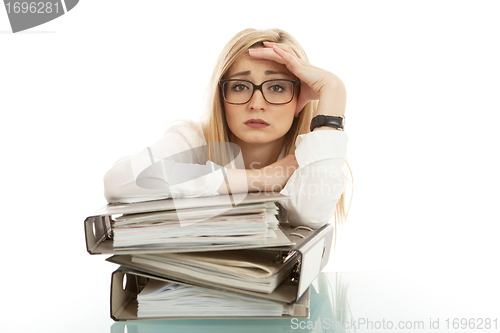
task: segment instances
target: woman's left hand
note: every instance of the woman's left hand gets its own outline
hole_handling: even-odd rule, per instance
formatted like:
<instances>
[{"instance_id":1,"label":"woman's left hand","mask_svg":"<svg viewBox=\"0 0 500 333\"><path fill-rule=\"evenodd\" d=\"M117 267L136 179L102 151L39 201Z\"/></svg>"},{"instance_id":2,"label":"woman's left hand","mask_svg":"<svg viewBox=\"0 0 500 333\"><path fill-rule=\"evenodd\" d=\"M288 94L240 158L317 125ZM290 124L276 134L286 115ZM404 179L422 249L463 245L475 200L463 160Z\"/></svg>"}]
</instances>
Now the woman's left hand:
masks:
<instances>
[{"instance_id":1,"label":"woman's left hand","mask_svg":"<svg viewBox=\"0 0 500 333\"><path fill-rule=\"evenodd\" d=\"M286 66L287 69L301 81L301 90L297 104L296 116L308 102L314 100L320 100L320 105L318 108L317 114L343 115L345 110L345 88L341 79L334 74L323 69L314 66L304 60L298 58L294 51L287 45L270 42L264 42L265 48L248 49L251 57L275 61ZM328 107L324 104L335 104Z\"/></svg>"}]
</instances>

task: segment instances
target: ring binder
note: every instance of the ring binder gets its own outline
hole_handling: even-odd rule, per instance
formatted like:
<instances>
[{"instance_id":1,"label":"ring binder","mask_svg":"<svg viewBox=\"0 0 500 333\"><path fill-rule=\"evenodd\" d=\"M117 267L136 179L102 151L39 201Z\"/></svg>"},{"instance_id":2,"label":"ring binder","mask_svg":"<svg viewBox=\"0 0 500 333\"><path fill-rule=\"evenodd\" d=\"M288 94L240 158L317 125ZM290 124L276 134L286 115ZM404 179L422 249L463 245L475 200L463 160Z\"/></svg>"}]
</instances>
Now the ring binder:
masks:
<instances>
[{"instance_id":1,"label":"ring binder","mask_svg":"<svg viewBox=\"0 0 500 333\"><path fill-rule=\"evenodd\" d=\"M91 254L123 254L146 253L187 252L221 250L250 248L291 246L295 243L287 237L280 228L271 231L275 232L276 238L269 238L262 241L249 243L245 245L237 244L213 245L201 245L193 247L179 249L171 248L158 248L138 249L116 248L113 245L114 236L112 223L115 216L126 214L150 213L173 210L186 209L201 207L211 207L216 206L222 202L226 202L224 194L220 196L195 198L175 199L175 207L173 200L169 199L145 202L126 204L111 204L102 208L93 215L86 218L84 222L87 250ZM240 205L263 202L275 202L279 200L285 200L289 198L278 193L264 192L260 193L249 193L235 194L231 196L241 196L235 201L240 202Z\"/></svg>"},{"instance_id":2,"label":"ring binder","mask_svg":"<svg viewBox=\"0 0 500 333\"><path fill-rule=\"evenodd\" d=\"M333 236L333 225L327 224L320 229L311 231L303 231L308 234L306 238L297 239L297 244L290 246L271 248L262 248L259 250L276 250L288 253L295 251L296 253L295 259L296 263L288 278L283 281L273 292L268 294L221 285L216 281L206 281L195 276L189 276L170 271L167 272L132 260L134 255L115 255L105 260L115 263L132 270L137 271L153 276L190 284L203 287L214 288L256 297L284 302L291 303L299 299L314 279L326 265L328 262ZM280 224L286 236L293 232L293 228L288 224Z\"/></svg>"},{"instance_id":3,"label":"ring binder","mask_svg":"<svg viewBox=\"0 0 500 333\"><path fill-rule=\"evenodd\" d=\"M146 319L137 316L137 306L138 308L137 295L145 286L149 279L175 283L179 282L147 274L146 273L133 270L120 266L116 271L112 273L111 282L110 307L110 315L113 320L118 321L127 321L142 320ZM309 289L295 302L291 303L277 302L277 303L286 305L293 311L291 315L282 315L281 318L309 318L310 308L310 302ZM255 319L274 319L278 317L254 316L234 317L230 316L202 317L196 314L188 317L163 316L147 318L149 320L161 320L186 319L232 319L236 318ZM122 287L124 277L126 276L127 281L126 288ZM182 283L180 284L192 285L188 283Z\"/></svg>"},{"instance_id":4,"label":"ring binder","mask_svg":"<svg viewBox=\"0 0 500 333\"><path fill-rule=\"evenodd\" d=\"M302 226L294 228L282 218L287 213L278 203L280 220L274 225L268 224L267 228L276 233L277 239L267 239L265 244L233 244L222 246L212 245L165 249L125 249L117 248L113 245L115 234L114 225L123 226L140 220L164 211L175 209L186 209L215 206L221 200L228 200L215 197L205 197L201 198L177 199L175 208L171 199L129 204L111 204L104 207L93 215L86 218L84 225L87 249L90 254L115 254L108 261L121 265L119 269L112 275L110 316L115 320L137 320L137 294L141 291L148 279L166 281L227 292L236 295L285 304L294 309L293 316L306 318L309 314L308 288L310 284L327 264L333 238L333 225L327 224L316 230ZM187 256L199 256L196 252L201 253L215 251L225 254L239 250L250 252L269 251L268 262L288 267L281 271L279 278L269 285L269 289L255 290L246 290L239 284L235 283L240 277L232 281L226 279L226 285L221 283L222 279L205 280L186 269L182 274L178 271L165 270L151 265L147 260L170 256L166 253L185 252ZM275 202L289 198L276 193L249 194L237 201L243 205L264 202ZM212 260L225 256L217 254L207 256ZM200 267L194 262L192 272L196 272ZM268 213L268 205L263 205ZM124 277L127 281L123 288ZM159 317L153 319L168 319ZM162 216L169 213L161 213Z\"/></svg>"}]
</instances>

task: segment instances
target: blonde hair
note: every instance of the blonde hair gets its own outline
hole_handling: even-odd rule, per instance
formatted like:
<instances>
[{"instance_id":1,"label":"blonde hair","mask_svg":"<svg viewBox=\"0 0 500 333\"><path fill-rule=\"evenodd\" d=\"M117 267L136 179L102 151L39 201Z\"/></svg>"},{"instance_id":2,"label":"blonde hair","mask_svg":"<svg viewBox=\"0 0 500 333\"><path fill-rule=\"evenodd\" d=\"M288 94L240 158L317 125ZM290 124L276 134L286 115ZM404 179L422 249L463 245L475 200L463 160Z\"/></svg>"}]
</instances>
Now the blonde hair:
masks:
<instances>
[{"instance_id":1,"label":"blonde hair","mask_svg":"<svg viewBox=\"0 0 500 333\"><path fill-rule=\"evenodd\" d=\"M305 52L297 40L287 32L280 29L265 29L259 30L250 28L242 31L235 35L224 48L218 58L212 75L209 83L207 109L205 114L201 122L202 130L207 143L216 142L230 142L230 130L226 120L222 95L220 89L219 82L238 57L252 47L265 41L280 43L287 45L294 51L298 58L309 61ZM309 133L310 122L317 107L317 101L311 101L304 106L300 113L298 118L294 118L291 128L285 135L284 146L286 155L295 153L295 142L298 135ZM209 145L209 157L212 162L221 165L228 165L231 160L231 152L223 151L216 151ZM337 227L345 220L347 213L345 209L345 190L336 206L335 219ZM218 147L224 147L223 144Z\"/></svg>"}]
</instances>

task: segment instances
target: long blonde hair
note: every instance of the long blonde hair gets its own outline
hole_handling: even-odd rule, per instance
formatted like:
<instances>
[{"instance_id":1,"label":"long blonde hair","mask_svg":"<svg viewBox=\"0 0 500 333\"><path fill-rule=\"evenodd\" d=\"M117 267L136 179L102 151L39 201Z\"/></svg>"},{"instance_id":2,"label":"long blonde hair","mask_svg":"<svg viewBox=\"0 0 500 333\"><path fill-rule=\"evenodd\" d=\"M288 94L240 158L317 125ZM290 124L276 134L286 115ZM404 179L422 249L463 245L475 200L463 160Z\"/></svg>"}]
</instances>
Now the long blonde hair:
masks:
<instances>
[{"instance_id":1,"label":"long blonde hair","mask_svg":"<svg viewBox=\"0 0 500 333\"><path fill-rule=\"evenodd\" d=\"M202 130L207 143L216 142L230 142L230 130L226 120L222 96L219 85L219 82L231 66L240 55L246 52L249 48L265 41L280 43L287 45L294 51L298 58L309 61L305 52L297 40L287 32L280 29L265 29L259 30L250 28L242 31L235 35L224 48L218 58L212 75L210 81L208 91L208 100L206 112L201 122ZM317 107L317 101L311 101L304 106L300 113L298 118L294 118L292 125L290 129L285 136L284 145L286 155L295 153L295 142L298 135L309 133L310 122ZM224 151L216 151L209 145L209 157L212 162L221 165L227 165L231 160L231 153ZM337 227L345 220L347 214L345 208L345 190L336 206L335 219Z\"/></svg>"}]
</instances>

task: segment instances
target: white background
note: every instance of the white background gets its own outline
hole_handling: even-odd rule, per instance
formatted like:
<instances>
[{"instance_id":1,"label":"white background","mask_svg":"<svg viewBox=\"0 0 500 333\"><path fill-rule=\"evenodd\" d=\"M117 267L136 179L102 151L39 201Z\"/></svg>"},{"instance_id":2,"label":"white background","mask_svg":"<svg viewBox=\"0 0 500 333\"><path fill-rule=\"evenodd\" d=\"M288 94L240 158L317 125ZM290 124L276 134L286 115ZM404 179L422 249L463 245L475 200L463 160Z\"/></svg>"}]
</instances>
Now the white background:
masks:
<instances>
[{"instance_id":1,"label":"white background","mask_svg":"<svg viewBox=\"0 0 500 333\"><path fill-rule=\"evenodd\" d=\"M85 330L74 321L89 311L98 314L89 324L94 332L109 332L108 303L110 273L117 267L85 252L83 219L105 204L102 177L117 159L141 151L166 122L183 117L197 119L202 110L204 92L218 54L233 35L248 27L262 28L279 27L293 34L303 45L312 63L337 74L347 86L346 130L349 136L348 159L354 175L354 195L347 223L338 233L336 249L327 268L331 271L351 271L442 268L498 269L499 191L498 127L500 110L500 25L497 1L315 1L175 2L152 0L139 1L117 0L95 1L83 0L69 13L53 21L21 33L12 34L6 12L0 8L0 80L1 198L2 304L9 307L7 331L32 331L25 318L28 312L40 331L60 332ZM20 296L26 288L31 296Z\"/></svg>"}]
</instances>

